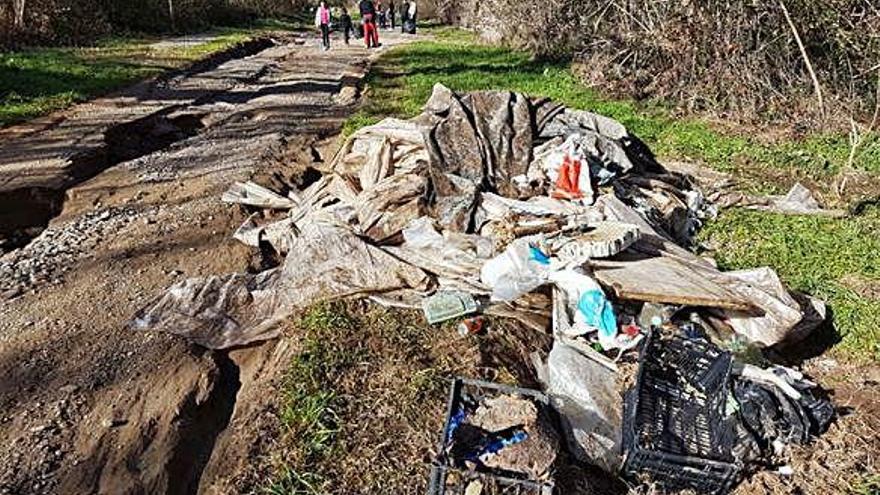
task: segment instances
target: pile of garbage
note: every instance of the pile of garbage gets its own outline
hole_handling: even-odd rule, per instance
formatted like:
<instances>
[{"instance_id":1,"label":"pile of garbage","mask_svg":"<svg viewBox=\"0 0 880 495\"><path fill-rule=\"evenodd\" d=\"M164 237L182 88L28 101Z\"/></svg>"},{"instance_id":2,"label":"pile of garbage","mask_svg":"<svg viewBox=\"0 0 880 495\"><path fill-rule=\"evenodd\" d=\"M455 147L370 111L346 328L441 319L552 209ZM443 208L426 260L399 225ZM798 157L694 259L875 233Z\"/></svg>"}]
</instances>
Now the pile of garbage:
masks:
<instances>
[{"instance_id":1,"label":"pile of garbage","mask_svg":"<svg viewBox=\"0 0 880 495\"><path fill-rule=\"evenodd\" d=\"M484 315L514 318L535 331L552 331L555 343L546 360L535 355L535 365L568 452L575 458L630 477L710 493L726 491L754 465L778 462L788 444L805 442L825 429L833 416L831 404L814 396L814 385L789 368L771 367L760 358L762 349L803 339L825 319L825 304L807 296L790 294L771 268L724 272L689 249L701 224L716 213L689 175L669 171L658 163L644 144L613 119L512 92L478 92L460 95L438 84L421 114L411 120L387 119L352 134L317 181L285 196L253 183L235 184L221 199L256 209L287 212L282 218L268 222L258 210L234 234L246 245L271 248L285 258L281 266L264 272L191 279L179 283L133 317L133 328L169 331L216 350L279 337L279 322L316 302L360 296L388 306L423 309L430 323L462 318L462 334L480 332ZM478 423L449 432L452 410L436 462L438 469L497 474L502 478L547 483L557 446L544 422L485 426L492 404L477 404L462 413ZM538 449L547 466L515 453L539 429L545 438ZM623 370L620 360L639 350L638 372ZM500 399L508 407L538 414L512 396ZM457 435L482 431L465 443ZM507 459L529 459L521 469Z\"/></svg>"}]
</instances>

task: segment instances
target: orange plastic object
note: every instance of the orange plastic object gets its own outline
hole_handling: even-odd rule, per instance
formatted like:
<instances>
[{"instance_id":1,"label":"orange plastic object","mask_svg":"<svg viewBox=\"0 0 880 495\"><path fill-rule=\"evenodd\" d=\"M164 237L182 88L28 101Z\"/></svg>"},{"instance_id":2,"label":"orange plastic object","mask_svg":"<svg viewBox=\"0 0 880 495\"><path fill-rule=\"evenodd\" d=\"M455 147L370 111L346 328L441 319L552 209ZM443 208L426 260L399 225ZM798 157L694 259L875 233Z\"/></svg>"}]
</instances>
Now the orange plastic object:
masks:
<instances>
[{"instance_id":1,"label":"orange plastic object","mask_svg":"<svg viewBox=\"0 0 880 495\"><path fill-rule=\"evenodd\" d=\"M580 160L573 159L568 155L566 155L560 168L554 191L551 196L557 199L579 199L583 197L583 193L579 190L579 180L582 166Z\"/></svg>"}]
</instances>

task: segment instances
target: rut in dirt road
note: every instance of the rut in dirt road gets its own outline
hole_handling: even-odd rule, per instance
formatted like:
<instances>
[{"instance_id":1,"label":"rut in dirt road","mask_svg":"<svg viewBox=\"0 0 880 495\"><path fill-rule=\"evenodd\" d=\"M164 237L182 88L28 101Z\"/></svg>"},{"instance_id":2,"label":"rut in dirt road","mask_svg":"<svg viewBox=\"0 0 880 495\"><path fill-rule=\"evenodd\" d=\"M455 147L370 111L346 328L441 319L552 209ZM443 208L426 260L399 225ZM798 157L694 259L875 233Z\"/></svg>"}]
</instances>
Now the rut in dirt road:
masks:
<instances>
[{"instance_id":1,"label":"rut in dirt road","mask_svg":"<svg viewBox=\"0 0 880 495\"><path fill-rule=\"evenodd\" d=\"M166 466L169 478L168 495L189 495L198 493L199 484L204 470L209 461L218 437L227 428L236 404L237 395L241 386L239 368L226 352L215 352L213 358L217 366L217 377L210 393L204 402L197 404L195 394L187 398L185 408L181 413L179 421L180 425L179 440Z\"/></svg>"},{"instance_id":2,"label":"rut in dirt road","mask_svg":"<svg viewBox=\"0 0 880 495\"><path fill-rule=\"evenodd\" d=\"M0 401L0 493L239 493L242 473L251 468L253 452L272 424L274 388L296 350L284 340L215 354L162 334L131 331L125 326L133 314L179 278L254 269L265 261L228 236L249 214L218 201L221 193L233 182L255 179L295 186L315 179L345 119L354 111L359 86L372 58L380 54L355 45L322 52L314 45L283 38L276 45L167 82L151 91L154 97L94 101L66 112L66 120L41 133L6 137L0 159L0 195L20 190L18 198L41 195L43 213L32 224L43 231L22 237L23 246L0 257ZM93 156L89 172L77 178L70 166L72 157ZM31 149L37 140L56 151L42 155L9 151ZM390 47L404 40L389 34L384 43Z\"/></svg>"},{"instance_id":3,"label":"rut in dirt road","mask_svg":"<svg viewBox=\"0 0 880 495\"><path fill-rule=\"evenodd\" d=\"M110 110L95 123L89 116L79 117L75 114L57 124L33 131L23 138L13 140L0 155L0 253L21 247L45 228L51 220L62 211L66 191L117 164L164 149L176 142L195 135L204 125L198 116L189 114L175 115L175 111L183 109L191 102L173 104L173 98L166 101L160 99L145 106L145 111L159 108L145 115ZM276 45L276 41L266 36L235 45L183 70L159 77L148 85L147 93L172 90L176 87L175 80L213 71L225 63L250 56ZM75 132L100 135L98 139L85 137L69 142L66 133L53 140L55 127L72 127ZM116 97L110 97L107 106L123 105L130 94L140 94L144 89L137 86ZM29 168L20 166L30 162L38 168L49 165L49 177L29 177ZM250 80L256 81L261 73L250 75ZM210 98L218 93L212 92L200 98Z\"/></svg>"}]
</instances>

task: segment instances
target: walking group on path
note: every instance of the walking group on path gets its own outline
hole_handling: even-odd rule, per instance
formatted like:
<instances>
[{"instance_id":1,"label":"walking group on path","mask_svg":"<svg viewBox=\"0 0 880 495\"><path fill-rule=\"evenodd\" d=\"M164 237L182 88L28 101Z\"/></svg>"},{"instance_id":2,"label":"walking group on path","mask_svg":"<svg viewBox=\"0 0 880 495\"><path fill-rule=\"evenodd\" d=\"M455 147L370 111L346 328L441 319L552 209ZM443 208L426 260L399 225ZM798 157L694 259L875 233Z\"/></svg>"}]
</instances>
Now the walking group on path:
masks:
<instances>
[{"instance_id":1,"label":"walking group on path","mask_svg":"<svg viewBox=\"0 0 880 495\"><path fill-rule=\"evenodd\" d=\"M403 0L399 6L399 10L395 10L394 0L389 0L387 6L383 6L381 0L361 0L358 5L361 21L358 31L358 37L363 38L367 48L375 48L381 46L379 39L379 29L395 29L399 18L401 33L416 34L417 8L416 2ZM326 1L321 1L315 12L315 24L321 33L322 47L325 51L330 49L330 34L333 30L333 23L334 17L331 10ZM352 18L346 7L342 5L339 17L338 28L342 31L345 44L350 44L351 36L355 29Z\"/></svg>"}]
</instances>

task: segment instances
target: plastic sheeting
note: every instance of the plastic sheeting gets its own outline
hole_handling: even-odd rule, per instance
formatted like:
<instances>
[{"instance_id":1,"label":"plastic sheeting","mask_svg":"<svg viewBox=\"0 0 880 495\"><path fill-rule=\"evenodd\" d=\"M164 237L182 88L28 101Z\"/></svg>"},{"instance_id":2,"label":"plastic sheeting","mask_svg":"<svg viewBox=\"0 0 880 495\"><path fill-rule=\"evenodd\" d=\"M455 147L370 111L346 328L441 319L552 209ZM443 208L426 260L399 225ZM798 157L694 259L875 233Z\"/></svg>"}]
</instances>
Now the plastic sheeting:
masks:
<instances>
[{"instance_id":1,"label":"plastic sheeting","mask_svg":"<svg viewBox=\"0 0 880 495\"><path fill-rule=\"evenodd\" d=\"M208 348L221 349L245 345L253 342L277 337L279 333L278 323L296 311L325 300L387 292L408 288L427 289L428 277L424 272L363 241L347 229L331 223L316 222L302 225L299 237L294 238L290 253L281 267L258 275L235 274L230 276L189 279L171 287L168 292L136 315L131 323L134 328L158 330L184 336L196 343Z\"/></svg>"},{"instance_id":2,"label":"plastic sheeting","mask_svg":"<svg viewBox=\"0 0 880 495\"><path fill-rule=\"evenodd\" d=\"M550 352L546 366L538 370L547 392L551 397L554 408L559 412L569 449L579 460L596 465L609 472L616 472L622 460L621 451L622 404L616 383L616 373L572 347L557 341Z\"/></svg>"},{"instance_id":3,"label":"plastic sheeting","mask_svg":"<svg viewBox=\"0 0 880 495\"><path fill-rule=\"evenodd\" d=\"M699 299L709 306L750 311L728 314L735 329L768 346L809 327L797 305L781 286L737 274L725 274L684 248L705 207L688 177L664 170L644 145L612 119L510 92L493 91L457 94L437 84L421 115L409 120L389 119L362 129L348 138L318 181L286 198L254 185L234 185L226 197L245 204L291 207L287 217L264 225L253 215L234 235L251 247L268 243L287 258L281 267L263 274L194 279L178 284L134 317L135 328L163 330L186 336L207 347L224 348L275 336L277 322L298 309L323 300L358 295L380 296L389 304L413 307L418 298L438 289L465 290L476 296L492 295L504 304L491 304L485 312L517 317L532 327L540 327L550 311L546 294L529 293L547 280L547 271L560 269L533 260L529 239L576 237L583 226L609 219L637 226L642 238L610 260L617 260L613 269L623 274L628 264L621 256L668 261L674 269L670 276L694 283L683 284L687 301L711 287L714 299ZM572 199L553 198L547 159L567 150L576 152L582 161L582 174L567 183L591 194ZM622 298L645 291L622 291L615 285L638 284L644 273L634 269L626 279L609 282L599 265L593 274L606 291Z\"/></svg>"},{"instance_id":4,"label":"plastic sheeting","mask_svg":"<svg viewBox=\"0 0 880 495\"><path fill-rule=\"evenodd\" d=\"M825 304L818 299L810 298L814 311L804 312L800 305L789 293L783 285L775 271L767 267L729 272L724 274L733 278L731 285L733 289L748 297L764 314L758 314L733 311L725 311L726 321L737 333L758 344L769 346L785 341L795 341L802 338L825 320Z\"/></svg>"}]
</instances>

